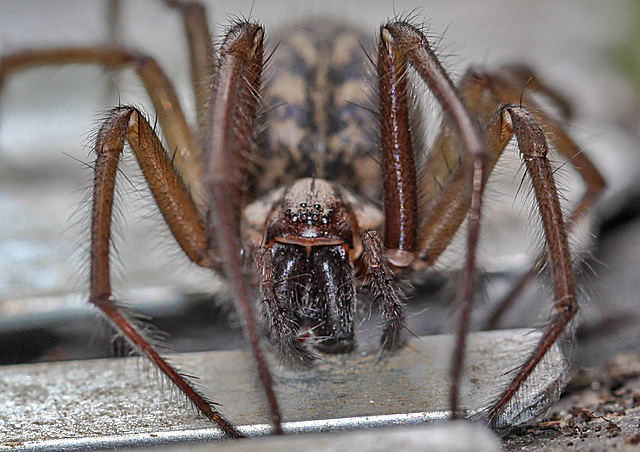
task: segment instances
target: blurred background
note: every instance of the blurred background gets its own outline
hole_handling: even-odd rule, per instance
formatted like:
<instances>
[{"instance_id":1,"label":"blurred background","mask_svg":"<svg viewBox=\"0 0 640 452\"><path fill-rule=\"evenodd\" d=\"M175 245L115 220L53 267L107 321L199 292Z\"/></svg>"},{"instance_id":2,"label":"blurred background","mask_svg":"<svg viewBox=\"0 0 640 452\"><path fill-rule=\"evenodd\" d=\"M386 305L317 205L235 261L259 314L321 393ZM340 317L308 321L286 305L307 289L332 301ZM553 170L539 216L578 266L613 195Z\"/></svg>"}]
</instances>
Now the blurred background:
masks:
<instances>
[{"instance_id":1,"label":"blurred background","mask_svg":"<svg viewBox=\"0 0 640 452\"><path fill-rule=\"evenodd\" d=\"M637 278L640 273L639 172L640 53L638 24L640 7L635 1L606 2L569 0L530 2L401 1L313 2L235 0L207 2L212 32L219 37L229 17L242 16L257 19L264 24L268 33L302 18L353 23L375 39L380 24L399 13L410 12L426 23L431 38L455 80L471 65L497 66L508 63L526 63L570 101L576 112L569 132L605 175L609 188L595 212L591 231L596 237L591 256L583 256L582 308L573 359L577 365L596 365L615 352L640 346L640 301L637 294ZM115 75L101 68L73 66L35 69L7 78L0 93L0 362L9 363L110 355L110 341L93 340L96 321L82 294L87 290L85 249L88 233L85 197L91 181L90 140L102 113L119 102L140 105L153 115L153 110L140 82L130 70ZM117 291L129 303L154 318L161 329L169 330L176 351L235 347L242 343L235 320L228 317L228 305L214 300L225 299L225 289L218 279L186 262L144 197L143 187L122 184ZM107 19L107 2L28 0L0 3L0 55L28 48L99 45L114 38ZM517 154L511 151L497 175L510 189L493 188L485 215L482 261L490 283L482 293L484 311L525 270L537 248L529 239L540 235L528 225L529 212L515 196L521 177ZM173 81L190 120L194 117L186 48L180 16L157 1L121 1L121 22L116 40L154 56ZM450 329L453 308L437 309L452 298L446 289L436 291L448 269L455 269L455 258L415 297L410 327L416 334ZM542 324L550 310L550 294L538 280L506 318L504 326L533 326ZM569 207L584 188L569 169L563 167L561 180ZM454 244L452 253L463 248Z\"/></svg>"}]
</instances>

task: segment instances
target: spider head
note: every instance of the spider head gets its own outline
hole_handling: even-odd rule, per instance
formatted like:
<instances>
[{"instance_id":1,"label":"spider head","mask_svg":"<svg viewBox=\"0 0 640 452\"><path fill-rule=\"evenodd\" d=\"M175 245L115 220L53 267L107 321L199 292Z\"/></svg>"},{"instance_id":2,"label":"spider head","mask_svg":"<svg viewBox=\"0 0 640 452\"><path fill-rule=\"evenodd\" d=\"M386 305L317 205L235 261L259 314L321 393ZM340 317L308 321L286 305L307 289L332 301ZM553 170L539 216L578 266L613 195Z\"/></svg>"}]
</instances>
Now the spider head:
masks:
<instances>
[{"instance_id":1,"label":"spider head","mask_svg":"<svg viewBox=\"0 0 640 452\"><path fill-rule=\"evenodd\" d=\"M340 186L321 179L305 178L295 182L285 189L279 202L275 204L274 208L267 221L266 236L266 243L276 242L304 246L310 255L313 246L342 245L348 249L353 249L357 226L357 222L349 204L343 197Z\"/></svg>"}]
</instances>

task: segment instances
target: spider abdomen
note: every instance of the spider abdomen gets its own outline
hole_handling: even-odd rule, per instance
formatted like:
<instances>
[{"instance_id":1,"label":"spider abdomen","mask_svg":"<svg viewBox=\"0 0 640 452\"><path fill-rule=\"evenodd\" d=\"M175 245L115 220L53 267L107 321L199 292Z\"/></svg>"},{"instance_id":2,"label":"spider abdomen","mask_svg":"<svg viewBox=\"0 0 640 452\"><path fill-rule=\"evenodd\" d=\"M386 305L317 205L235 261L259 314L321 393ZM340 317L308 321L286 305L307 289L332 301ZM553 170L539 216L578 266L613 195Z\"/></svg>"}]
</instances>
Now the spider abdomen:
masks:
<instances>
[{"instance_id":1,"label":"spider abdomen","mask_svg":"<svg viewBox=\"0 0 640 452\"><path fill-rule=\"evenodd\" d=\"M373 157L378 151L377 137L374 131L375 122L370 111L371 106L372 68L363 47L372 41L370 37L352 28L320 22L305 22L272 39L278 50L270 58L267 74L268 86L263 95L267 109L264 131L260 134L256 151L259 163L269 162L261 167L258 176L249 183L256 196L304 177L313 177L339 182L342 186L371 199L381 199L380 166Z\"/></svg>"}]
</instances>

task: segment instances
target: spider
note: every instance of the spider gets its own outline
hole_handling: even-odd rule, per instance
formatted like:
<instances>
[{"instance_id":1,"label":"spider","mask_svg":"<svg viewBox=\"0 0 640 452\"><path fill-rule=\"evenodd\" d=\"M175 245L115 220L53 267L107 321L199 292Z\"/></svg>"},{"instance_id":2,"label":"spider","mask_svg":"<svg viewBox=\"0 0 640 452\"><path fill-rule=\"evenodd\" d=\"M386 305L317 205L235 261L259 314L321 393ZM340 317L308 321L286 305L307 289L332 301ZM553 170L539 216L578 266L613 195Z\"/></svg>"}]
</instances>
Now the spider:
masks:
<instances>
[{"instance_id":1,"label":"spider","mask_svg":"<svg viewBox=\"0 0 640 452\"><path fill-rule=\"evenodd\" d=\"M158 353L112 294L110 272L111 223L117 167L127 144L131 148L171 233L191 261L227 277L269 401L275 433L282 433L279 407L264 354L253 304L259 304L268 341L289 362L310 366L318 353L347 353L355 349L356 279L365 276L371 299L380 306L383 318L381 348L390 352L403 345L404 301L396 280L430 269L466 219L468 224L459 327L452 365L451 411L459 417L458 395L473 293L484 188L494 165L514 135L533 184L548 246L532 272L549 260L554 273L555 311L534 351L515 372L512 382L486 411L486 422L502 427L500 416L515 394L575 316L577 308L567 231L592 205L605 184L597 171L563 130L562 121L545 112L543 98L562 105L561 97L540 82L529 68L470 69L456 87L436 56L420 26L401 16L381 26L376 50L363 51L360 46L367 38L354 29L319 22L303 24L284 35L276 51L265 59L263 26L248 20L233 21L215 53L202 5L196 2L166 0L183 15L189 41L198 126L191 130L170 81L151 57L122 47L60 48L6 55L0 62L0 80L12 72L36 65L82 63L116 68L133 67L144 84L157 111L167 147L137 107L122 105L110 110L96 137L91 229L90 302L100 310L113 327L167 376L207 418L218 424L229 437L242 437L241 432L183 375ZM442 106L446 120L425 159L414 129L415 112L410 75L415 73ZM565 222L548 158L547 133L552 133L556 149L579 170L589 188ZM361 107L373 82L373 113ZM270 60L272 85L264 87L265 60ZM376 68L368 71L368 58Z\"/></svg>"}]
</instances>

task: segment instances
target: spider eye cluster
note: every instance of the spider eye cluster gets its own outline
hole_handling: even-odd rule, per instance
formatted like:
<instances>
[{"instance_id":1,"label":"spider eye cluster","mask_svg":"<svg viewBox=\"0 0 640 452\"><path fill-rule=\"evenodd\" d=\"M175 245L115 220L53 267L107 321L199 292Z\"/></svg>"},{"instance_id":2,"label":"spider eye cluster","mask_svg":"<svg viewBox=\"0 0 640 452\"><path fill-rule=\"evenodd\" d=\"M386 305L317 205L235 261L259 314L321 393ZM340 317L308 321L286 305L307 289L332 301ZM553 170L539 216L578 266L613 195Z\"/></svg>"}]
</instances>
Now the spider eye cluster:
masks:
<instances>
[{"instance_id":1,"label":"spider eye cluster","mask_svg":"<svg viewBox=\"0 0 640 452\"><path fill-rule=\"evenodd\" d=\"M321 204L317 203L310 204L302 201L296 209L288 208L285 213L291 222L296 223L298 222L310 225L319 224L328 224L332 211L331 209L324 210Z\"/></svg>"}]
</instances>

